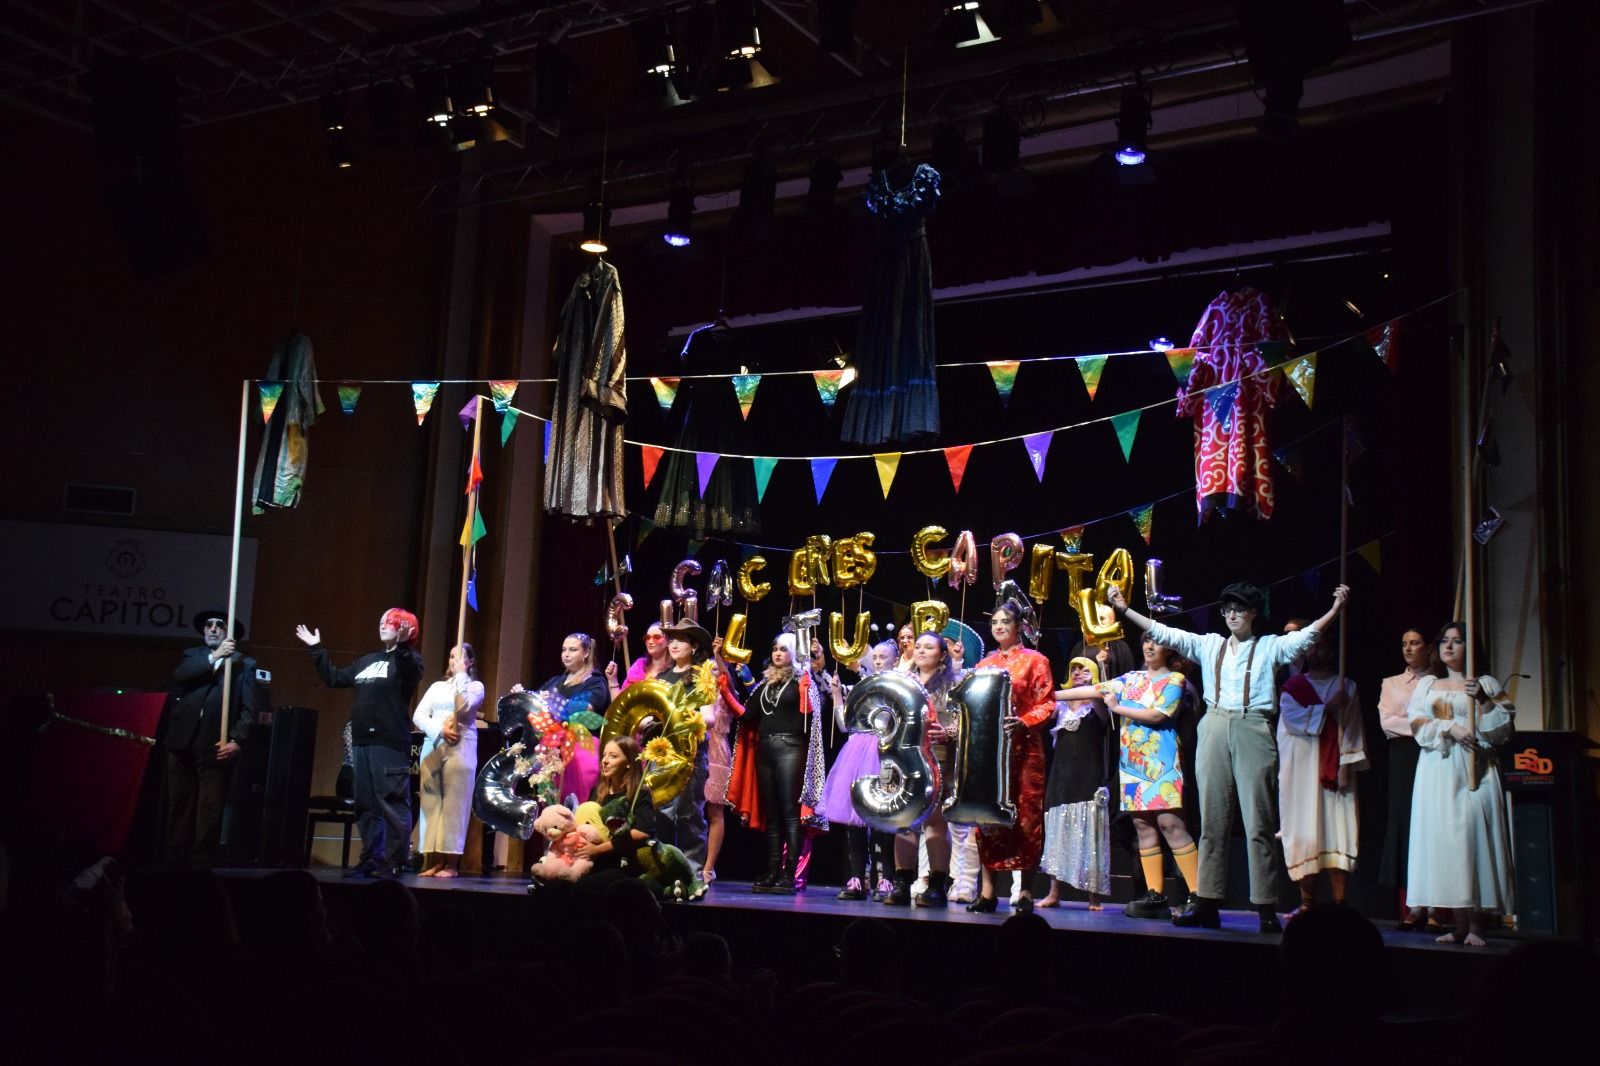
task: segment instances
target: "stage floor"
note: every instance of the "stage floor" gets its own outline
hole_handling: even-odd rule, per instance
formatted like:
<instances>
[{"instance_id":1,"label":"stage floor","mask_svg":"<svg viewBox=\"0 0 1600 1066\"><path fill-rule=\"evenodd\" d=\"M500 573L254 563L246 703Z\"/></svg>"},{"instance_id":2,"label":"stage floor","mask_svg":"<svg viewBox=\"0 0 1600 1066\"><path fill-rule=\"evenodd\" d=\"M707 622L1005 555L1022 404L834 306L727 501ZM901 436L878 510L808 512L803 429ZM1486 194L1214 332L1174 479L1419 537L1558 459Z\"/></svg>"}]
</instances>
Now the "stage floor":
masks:
<instances>
[{"instance_id":1,"label":"stage floor","mask_svg":"<svg viewBox=\"0 0 1600 1066\"><path fill-rule=\"evenodd\" d=\"M752 893L749 882L717 881L700 903L668 904L669 910L732 911L748 918L754 911L788 917L810 917L846 921L859 917L874 917L896 922L963 927L996 926L1013 912L1003 899L997 913L971 914L960 904L943 908L893 907L869 901L840 901L835 886L819 885L791 896ZM1130 919L1122 914L1122 904L1108 904L1104 910L1092 913L1083 902L1065 902L1058 908L1036 910L1052 927L1065 933L1248 945L1275 948L1282 936L1259 933L1254 911L1223 911L1221 930L1183 929L1161 921ZM1395 921L1375 921L1388 948L1394 951L1480 958L1507 953L1520 943L1543 937L1512 932L1493 933L1483 949L1437 944L1433 935L1395 931ZM427 897L454 896L491 896L504 900L526 896L526 879L503 874L442 879L406 875L401 881ZM367 882L344 878L342 870L327 865L308 868L319 882L332 886L357 886ZM274 871L260 869L219 870L224 876L258 877Z\"/></svg>"}]
</instances>

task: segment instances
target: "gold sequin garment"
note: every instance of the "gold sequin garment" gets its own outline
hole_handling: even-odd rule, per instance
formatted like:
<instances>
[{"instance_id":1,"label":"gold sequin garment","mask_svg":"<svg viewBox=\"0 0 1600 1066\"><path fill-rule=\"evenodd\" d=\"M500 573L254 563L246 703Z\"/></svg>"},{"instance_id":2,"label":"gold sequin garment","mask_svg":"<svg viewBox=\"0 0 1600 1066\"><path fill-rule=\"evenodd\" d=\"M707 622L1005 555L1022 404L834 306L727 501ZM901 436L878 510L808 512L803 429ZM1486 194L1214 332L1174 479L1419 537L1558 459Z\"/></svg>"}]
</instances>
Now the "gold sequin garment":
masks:
<instances>
[{"instance_id":1,"label":"gold sequin garment","mask_svg":"<svg viewBox=\"0 0 1600 1066\"><path fill-rule=\"evenodd\" d=\"M576 280L562 311L560 332L554 350L557 367L557 382L552 411L551 442L545 481L546 510L576 518L624 517L623 442L626 414L626 356L623 301L616 268L599 259Z\"/></svg>"}]
</instances>

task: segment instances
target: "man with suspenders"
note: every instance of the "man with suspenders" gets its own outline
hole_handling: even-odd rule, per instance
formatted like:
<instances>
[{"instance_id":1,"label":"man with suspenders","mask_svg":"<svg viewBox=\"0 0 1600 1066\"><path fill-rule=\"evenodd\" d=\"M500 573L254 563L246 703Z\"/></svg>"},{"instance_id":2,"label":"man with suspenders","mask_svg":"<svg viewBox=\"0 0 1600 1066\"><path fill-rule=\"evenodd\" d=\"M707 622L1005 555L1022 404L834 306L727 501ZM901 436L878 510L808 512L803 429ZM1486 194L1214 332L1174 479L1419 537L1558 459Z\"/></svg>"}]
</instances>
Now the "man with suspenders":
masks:
<instances>
[{"instance_id":1,"label":"man with suspenders","mask_svg":"<svg viewBox=\"0 0 1600 1066\"><path fill-rule=\"evenodd\" d=\"M1248 844L1251 901L1259 913L1261 932L1282 931L1276 912L1277 864L1273 803L1278 781L1278 756L1274 727L1279 698L1275 677L1276 669L1297 659L1344 607L1349 589L1342 584L1335 590L1330 611L1304 629L1285 635L1254 635L1253 624L1264 603L1264 592L1253 584L1241 582L1229 585L1221 592L1222 613L1229 635L1195 634L1165 626L1129 609L1119 589L1111 588L1108 601L1119 616L1201 666L1207 710L1198 727L1195 775L1200 793L1201 824L1199 893L1173 921L1176 926L1220 928L1219 907L1225 894L1232 801L1238 797Z\"/></svg>"}]
</instances>

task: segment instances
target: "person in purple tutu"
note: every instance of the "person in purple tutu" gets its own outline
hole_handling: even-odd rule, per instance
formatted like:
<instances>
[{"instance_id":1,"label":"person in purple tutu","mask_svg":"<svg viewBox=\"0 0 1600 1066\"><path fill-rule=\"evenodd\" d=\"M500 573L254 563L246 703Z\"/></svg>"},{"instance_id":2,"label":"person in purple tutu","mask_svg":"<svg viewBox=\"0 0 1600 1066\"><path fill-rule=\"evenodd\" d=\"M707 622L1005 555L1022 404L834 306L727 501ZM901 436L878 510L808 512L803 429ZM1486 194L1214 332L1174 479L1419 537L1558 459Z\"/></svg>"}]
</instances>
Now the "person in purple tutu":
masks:
<instances>
[{"instance_id":1,"label":"person in purple tutu","mask_svg":"<svg viewBox=\"0 0 1600 1066\"><path fill-rule=\"evenodd\" d=\"M854 781L861 777L879 775L881 768L875 732L848 733L848 735L827 775L824 786L822 813L831 828L838 827L845 831L845 885L838 895L841 900L866 900L869 894L866 886L871 882L868 855L869 837L873 855L881 870L877 896L886 903L893 890L894 866L890 834L869 829L854 807L851 791ZM862 664L862 678L893 669L900 657L897 642L890 640L876 645ZM835 722L840 731L846 731L845 701L842 697L835 705Z\"/></svg>"}]
</instances>

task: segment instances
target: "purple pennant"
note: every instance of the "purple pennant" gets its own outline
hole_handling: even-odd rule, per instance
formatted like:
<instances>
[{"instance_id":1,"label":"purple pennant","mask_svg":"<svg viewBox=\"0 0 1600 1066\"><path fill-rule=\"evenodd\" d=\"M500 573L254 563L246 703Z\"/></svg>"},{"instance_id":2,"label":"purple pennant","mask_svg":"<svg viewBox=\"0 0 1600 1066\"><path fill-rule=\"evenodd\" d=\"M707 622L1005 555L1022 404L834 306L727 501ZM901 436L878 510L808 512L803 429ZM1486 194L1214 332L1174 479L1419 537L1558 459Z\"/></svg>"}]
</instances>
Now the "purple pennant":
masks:
<instances>
[{"instance_id":1,"label":"purple pennant","mask_svg":"<svg viewBox=\"0 0 1600 1066\"><path fill-rule=\"evenodd\" d=\"M1046 460L1054 430L1048 430L1025 436L1023 440L1028 456L1038 480L1042 482Z\"/></svg>"},{"instance_id":2,"label":"purple pennant","mask_svg":"<svg viewBox=\"0 0 1600 1066\"><path fill-rule=\"evenodd\" d=\"M1239 392L1240 386L1238 380L1217 386L1209 390L1207 398L1214 416L1223 429L1227 429L1231 422L1234 404Z\"/></svg>"},{"instance_id":3,"label":"purple pennant","mask_svg":"<svg viewBox=\"0 0 1600 1066\"><path fill-rule=\"evenodd\" d=\"M463 426L464 430L470 430L476 415L477 398L474 397L469 399L464 407L458 412L458 416Z\"/></svg>"},{"instance_id":4,"label":"purple pennant","mask_svg":"<svg viewBox=\"0 0 1600 1066\"><path fill-rule=\"evenodd\" d=\"M544 463L548 465L550 458L552 439L552 424L548 421L543 422L544 446Z\"/></svg>"},{"instance_id":5,"label":"purple pennant","mask_svg":"<svg viewBox=\"0 0 1600 1066\"><path fill-rule=\"evenodd\" d=\"M710 479L720 457L718 453L697 452L695 457L700 495L704 497Z\"/></svg>"},{"instance_id":6,"label":"purple pennant","mask_svg":"<svg viewBox=\"0 0 1600 1066\"><path fill-rule=\"evenodd\" d=\"M811 468L816 498L819 505L837 463L837 458L811 459Z\"/></svg>"}]
</instances>

